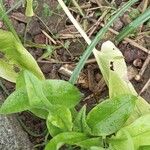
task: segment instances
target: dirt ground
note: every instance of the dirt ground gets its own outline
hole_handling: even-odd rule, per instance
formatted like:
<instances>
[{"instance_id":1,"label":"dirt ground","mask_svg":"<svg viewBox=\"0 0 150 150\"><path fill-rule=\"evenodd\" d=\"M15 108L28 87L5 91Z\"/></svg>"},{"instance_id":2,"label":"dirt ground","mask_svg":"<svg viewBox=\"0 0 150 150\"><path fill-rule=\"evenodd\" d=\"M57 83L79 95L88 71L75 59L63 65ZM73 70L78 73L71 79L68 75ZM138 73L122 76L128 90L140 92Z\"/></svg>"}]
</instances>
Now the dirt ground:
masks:
<instances>
[{"instance_id":1,"label":"dirt ground","mask_svg":"<svg viewBox=\"0 0 150 150\"><path fill-rule=\"evenodd\" d=\"M42 71L48 79L57 79L68 80L70 76L67 70L72 72L76 65L87 46L87 45L58 4L56 0L39 0L39 4L35 11L35 16L30 20L25 17L24 12L24 8L20 6L9 14L10 17L18 34L23 41L27 49L37 61ZM150 28L143 24L134 34L130 39L136 43L136 45L125 40L118 45L118 47L124 55L129 71L129 77L138 93L141 91L150 78L150 68L148 55L142 48L138 48L138 45L147 49L150 49L149 40L150 42L150 35L145 33L150 31ZM97 103L108 96L108 90L100 72L99 68L92 54L91 55L80 75L80 76L76 85L85 95L80 105L87 104L89 110L91 108ZM102 0L100 0L104 6L100 9L95 0L79 0L79 3L86 17L82 17L74 5L68 2L70 10L74 16L82 25L84 29L92 40L96 34L108 20L115 10L111 8ZM28 133L30 135L30 139L38 150L42 148L42 144L45 140L46 130L46 126L43 120L39 119L28 112L24 112L17 115L20 122L23 127ZM100 49L101 43L107 40L115 41L114 40L115 35L113 31L118 32L126 25L133 20L129 17L130 10L117 20L111 28L112 30L107 33L103 40L98 43L97 48ZM4 80L1 80L4 86L1 95L1 99L5 99L14 89L14 84L8 82ZM150 86L141 95L150 103ZM142 0L132 7L141 11L143 5ZM115 7L118 8L126 1L124 0L115 0ZM6 5L8 9L12 6L14 0L7 0ZM44 48L42 46L47 44L51 45L49 52ZM102 12L103 18L99 19ZM104 13L107 8L105 16Z\"/></svg>"}]
</instances>

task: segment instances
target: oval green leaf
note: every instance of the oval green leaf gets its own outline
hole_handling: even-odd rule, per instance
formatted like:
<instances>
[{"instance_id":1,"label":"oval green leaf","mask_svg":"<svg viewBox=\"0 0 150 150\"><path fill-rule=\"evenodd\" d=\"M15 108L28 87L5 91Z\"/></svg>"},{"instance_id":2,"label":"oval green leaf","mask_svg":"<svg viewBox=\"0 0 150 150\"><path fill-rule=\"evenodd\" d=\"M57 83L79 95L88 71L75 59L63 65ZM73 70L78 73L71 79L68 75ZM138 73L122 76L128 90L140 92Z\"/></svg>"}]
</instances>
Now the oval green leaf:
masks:
<instances>
[{"instance_id":1,"label":"oval green leaf","mask_svg":"<svg viewBox=\"0 0 150 150\"><path fill-rule=\"evenodd\" d=\"M55 136L57 134L61 132L67 132L72 130L73 125L72 121L72 117L71 113L69 109L63 106L57 106L53 105L53 110L52 107L49 111L49 114L47 118L47 123L46 121L48 129L51 135L51 136Z\"/></svg>"},{"instance_id":2,"label":"oval green leaf","mask_svg":"<svg viewBox=\"0 0 150 150\"><path fill-rule=\"evenodd\" d=\"M45 150L57 150L62 146L65 144L74 145L76 145L76 143L84 140L88 139L88 138L85 134L77 132L63 132L65 133L61 133L56 136L50 140L48 144L46 145Z\"/></svg>"},{"instance_id":3,"label":"oval green leaf","mask_svg":"<svg viewBox=\"0 0 150 150\"><path fill-rule=\"evenodd\" d=\"M47 80L42 82L43 86L43 91L46 97L50 102L52 104L58 105L62 105L68 107L68 108L72 108L80 102L81 98L81 94L77 88L68 82L67 81L59 80Z\"/></svg>"},{"instance_id":4,"label":"oval green leaf","mask_svg":"<svg viewBox=\"0 0 150 150\"><path fill-rule=\"evenodd\" d=\"M92 130L92 134L96 136L104 136L109 135L116 132L117 131L121 128L129 117L135 106L135 104L137 97L130 95L120 95L122 96L114 97L116 98L106 100L95 107L91 110L87 116L87 123L91 129Z\"/></svg>"},{"instance_id":5,"label":"oval green leaf","mask_svg":"<svg viewBox=\"0 0 150 150\"><path fill-rule=\"evenodd\" d=\"M0 113L3 114L8 114L15 113L27 110L28 109L30 105L29 104L28 98L26 90L25 90L21 88L20 89L13 92L5 101L2 105L0 109Z\"/></svg>"}]
</instances>

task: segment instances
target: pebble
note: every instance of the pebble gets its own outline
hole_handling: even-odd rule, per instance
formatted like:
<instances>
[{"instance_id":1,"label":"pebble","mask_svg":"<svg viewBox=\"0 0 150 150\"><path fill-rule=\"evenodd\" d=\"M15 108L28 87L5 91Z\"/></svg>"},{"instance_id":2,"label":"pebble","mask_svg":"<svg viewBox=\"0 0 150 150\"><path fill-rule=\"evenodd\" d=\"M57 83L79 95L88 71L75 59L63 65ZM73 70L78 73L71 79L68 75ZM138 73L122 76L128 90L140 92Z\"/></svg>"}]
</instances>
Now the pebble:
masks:
<instances>
[{"instance_id":1,"label":"pebble","mask_svg":"<svg viewBox=\"0 0 150 150\"><path fill-rule=\"evenodd\" d=\"M46 38L44 34L41 33L37 35L34 37L34 42L38 44L45 44L46 42Z\"/></svg>"},{"instance_id":2,"label":"pebble","mask_svg":"<svg viewBox=\"0 0 150 150\"><path fill-rule=\"evenodd\" d=\"M133 65L136 67L141 68L143 63L141 59L138 58L133 61Z\"/></svg>"},{"instance_id":3,"label":"pebble","mask_svg":"<svg viewBox=\"0 0 150 150\"><path fill-rule=\"evenodd\" d=\"M41 68L42 72L46 74L51 72L52 70L52 65L47 63L45 63Z\"/></svg>"},{"instance_id":4,"label":"pebble","mask_svg":"<svg viewBox=\"0 0 150 150\"><path fill-rule=\"evenodd\" d=\"M28 32L33 36L34 36L41 33L41 30L40 25L38 21L34 19L35 20L33 20L30 22Z\"/></svg>"}]
</instances>

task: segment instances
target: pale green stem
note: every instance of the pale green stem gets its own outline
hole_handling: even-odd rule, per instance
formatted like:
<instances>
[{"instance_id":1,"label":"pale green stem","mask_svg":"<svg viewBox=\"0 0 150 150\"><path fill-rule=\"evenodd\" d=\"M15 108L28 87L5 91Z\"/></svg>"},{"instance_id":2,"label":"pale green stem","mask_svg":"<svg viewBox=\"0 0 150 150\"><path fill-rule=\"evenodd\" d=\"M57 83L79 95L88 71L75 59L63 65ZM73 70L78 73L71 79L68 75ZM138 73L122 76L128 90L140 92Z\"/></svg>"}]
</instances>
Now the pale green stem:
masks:
<instances>
[{"instance_id":1,"label":"pale green stem","mask_svg":"<svg viewBox=\"0 0 150 150\"><path fill-rule=\"evenodd\" d=\"M33 5L33 0L26 0L26 8L25 15L28 17L32 17L34 14L33 10L33 6L32 3Z\"/></svg>"}]
</instances>

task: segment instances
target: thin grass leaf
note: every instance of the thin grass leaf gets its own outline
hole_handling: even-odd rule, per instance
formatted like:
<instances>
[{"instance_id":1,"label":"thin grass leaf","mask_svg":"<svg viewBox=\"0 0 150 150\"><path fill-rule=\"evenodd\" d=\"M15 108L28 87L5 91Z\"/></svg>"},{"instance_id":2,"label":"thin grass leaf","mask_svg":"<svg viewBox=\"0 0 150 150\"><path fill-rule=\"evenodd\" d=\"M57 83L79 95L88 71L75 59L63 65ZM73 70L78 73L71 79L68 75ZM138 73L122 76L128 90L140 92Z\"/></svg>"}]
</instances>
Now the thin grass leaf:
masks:
<instances>
[{"instance_id":1,"label":"thin grass leaf","mask_svg":"<svg viewBox=\"0 0 150 150\"><path fill-rule=\"evenodd\" d=\"M92 51L97 44L103 37L107 31L110 26L114 23L116 19L120 17L128 8L136 2L139 0L130 0L130 1L123 5L122 8L117 11L117 12L104 27L99 31L94 39L88 47L81 58L73 73L69 81L71 82L69 83L75 84L76 81L82 69L83 68L86 61L90 55L91 55Z\"/></svg>"},{"instance_id":2,"label":"thin grass leaf","mask_svg":"<svg viewBox=\"0 0 150 150\"><path fill-rule=\"evenodd\" d=\"M7 9L7 12L3 15L8 14L15 9L17 9L23 2L23 0L21 0L17 1L15 4L14 3L8 11Z\"/></svg>"},{"instance_id":3,"label":"thin grass leaf","mask_svg":"<svg viewBox=\"0 0 150 150\"><path fill-rule=\"evenodd\" d=\"M6 13L5 9L3 5L3 0L0 0L0 19L2 19L6 26L7 26L8 30L12 32L16 40L21 43L21 42L12 24L9 18Z\"/></svg>"},{"instance_id":4,"label":"thin grass leaf","mask_svg":"<svg viewBox=\"0 0 150 150\"><path fill-rule=\"evenodd\" d=\"M138 27L149 19L150 19L150 6L146 11L133 21L127 26L124 28L123 29L119 34L120 35L115 36L117 37L115 38L117 43L119 43L121 41L136 29L138 28L136 27Z\"/></svg>"},{"instance_id":5,"label":"thin grass leaf","mask_svg":"<svg viewBox=\"0 0 150 150\"><path fill-rule=\"evenodd\" d=\"M78 8L79 13L84 17L85 17L84 13L80 6L79 5L76 1L77 0L72 0L72 2L76 8L77 10Z\"/></svg>"}]
</instances>

